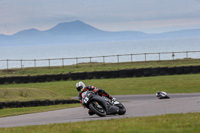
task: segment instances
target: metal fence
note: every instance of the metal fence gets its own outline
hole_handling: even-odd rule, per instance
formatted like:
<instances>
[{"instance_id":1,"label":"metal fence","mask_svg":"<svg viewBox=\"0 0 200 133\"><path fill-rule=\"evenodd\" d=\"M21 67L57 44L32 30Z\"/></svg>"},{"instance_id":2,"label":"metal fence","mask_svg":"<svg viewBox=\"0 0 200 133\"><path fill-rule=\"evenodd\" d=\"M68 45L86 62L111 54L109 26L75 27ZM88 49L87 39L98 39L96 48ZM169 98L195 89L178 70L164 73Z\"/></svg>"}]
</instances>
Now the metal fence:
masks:
<instances>
[{"instance_id":1,"label":"metal fence","mask_svg":"<svg viewBox=\"0 0 200 133\"><path fill-rule=\"evenodd\" d=\"M22 68L29 67L44 67L61 66L63 67L69 65L76 65L77 68L79 64L84 63L118 63L127 62L146 61L155 61L166 60L185 59L183 58L189 59L187 58L199 59L200 57L200 51L183 51L181 52L169 52L149 53L145 53L129 54L113 55L101 56L85 57L67 58L63 58L43 59L12 59L0 60L0 69L4 69L19 68L24 69Z\"/></svg>"}]
</instances>

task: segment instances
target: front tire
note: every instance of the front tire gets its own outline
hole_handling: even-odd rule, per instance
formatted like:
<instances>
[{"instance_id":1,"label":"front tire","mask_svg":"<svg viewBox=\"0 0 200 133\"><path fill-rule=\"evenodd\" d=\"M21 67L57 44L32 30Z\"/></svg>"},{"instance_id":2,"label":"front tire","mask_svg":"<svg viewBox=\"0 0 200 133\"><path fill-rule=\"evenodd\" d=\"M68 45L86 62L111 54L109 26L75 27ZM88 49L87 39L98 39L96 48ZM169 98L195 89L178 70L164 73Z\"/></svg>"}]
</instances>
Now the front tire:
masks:
<instances>
[{"instance_id":1,"label":"front tire","mask_svg":"<svg viewBox=\"0 0 200 133\"><path fill-rule=\"evenodd\" d=\"M92 102L89 104L89 108L96 114L101 117L105 117L106 116L106 112L102 105L101 105L97 102Z\"/></svg>"},{"instance_id":2,"label":"front tire","mask_svg":"<svg viewBox=\"0 0 200 133\"><path fill-rule=\"evenodd\" d=\"M167 99L170 99L170 97L168 96L164 97Z\"/></svg>"},{"instance_id":3,"label":"front tire","mask_svg":"<svg viewBox=\"0 0 200 133\"><path fill-rule=\"evenodd\" d=\"M119 110L118 115L124 115L126 113L126 109L124 105L120 103L119 106L118 104Z\"/></svg>"}]
</instances>

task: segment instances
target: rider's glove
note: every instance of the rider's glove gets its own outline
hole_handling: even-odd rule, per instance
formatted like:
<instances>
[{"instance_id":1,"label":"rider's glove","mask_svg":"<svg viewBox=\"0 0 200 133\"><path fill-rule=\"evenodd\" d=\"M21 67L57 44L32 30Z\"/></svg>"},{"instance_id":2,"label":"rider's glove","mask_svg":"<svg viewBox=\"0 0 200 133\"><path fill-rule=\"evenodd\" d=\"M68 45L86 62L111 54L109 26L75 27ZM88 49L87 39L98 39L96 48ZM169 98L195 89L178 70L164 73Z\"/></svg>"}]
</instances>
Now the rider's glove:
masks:
<instances>
[{"instance_id":1,"label":"rider's glove","mask_svg":"<svg viewBox=\"0 0 200 133\"><path fill-rule=\"evenodd\" d=\"M111 101L114 103L116 100L117 102L117 99L113 97Z\"/></svg>"},{"instance_id":2,"label":"rider's glove","mask_svg":"<svg viewBox=\"0 0 200 133\"><path fill-rule=\"evenodd\" d=\"M116 98L112 98L112 102L114 105L119 104L119 103Z\"/></svg>"},{"instance_id":3,"label":"rider's glove","mask_svg":"<svg viewBox=\"0 0 200 133\"><path fill-rule=\"evenodd\" d=\"M97 93L98 89L96 88L92 91L95 93Z\"/></svg>"}]
</instances>

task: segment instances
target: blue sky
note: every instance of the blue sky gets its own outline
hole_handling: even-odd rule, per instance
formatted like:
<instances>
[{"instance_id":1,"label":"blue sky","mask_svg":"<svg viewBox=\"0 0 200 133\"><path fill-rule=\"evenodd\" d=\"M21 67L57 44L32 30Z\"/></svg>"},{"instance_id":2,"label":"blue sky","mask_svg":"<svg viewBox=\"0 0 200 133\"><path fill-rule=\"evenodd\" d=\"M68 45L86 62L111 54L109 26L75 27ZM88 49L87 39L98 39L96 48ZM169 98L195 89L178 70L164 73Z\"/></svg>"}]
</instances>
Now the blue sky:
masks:
<instances>
[{"instance_id":1,"label":"blue sky","mask_svg":"<svg viewBox=\"0 0 200 133\"><path fill-rule=\"evenodd\" d=\"M108 31L120 31L124 30L129 31L142 31L148 33L157 33L176 30L187 29L200 28L200 0L0 0L0 34L5 34L10 35L22 30L33 28L40 30L45 30L50 28L61 22L68 22L76 20L80 20L97 28Z\"/></svg>"}]
</instances>

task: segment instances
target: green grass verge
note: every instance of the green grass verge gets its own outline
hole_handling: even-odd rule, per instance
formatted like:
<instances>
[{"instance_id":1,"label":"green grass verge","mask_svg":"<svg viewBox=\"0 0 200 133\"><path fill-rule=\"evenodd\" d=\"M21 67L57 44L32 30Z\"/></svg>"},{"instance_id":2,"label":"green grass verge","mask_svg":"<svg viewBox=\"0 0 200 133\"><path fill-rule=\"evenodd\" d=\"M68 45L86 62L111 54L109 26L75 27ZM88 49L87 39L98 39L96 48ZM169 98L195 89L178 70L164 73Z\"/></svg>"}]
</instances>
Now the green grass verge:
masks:
<instances>
[{"instance_id":1,"label":"green grass verge","mask_svg":"<svg viewBox=\"0 0 200 133\"><path fill-rule=\"evenodd\" d=\"M43 90L45 89L29 88L0 88L0 100L1 102L16 101L28 101L40 99L38 100L43 100L50 99L48 100L59 99L70 99L70 97L66 97L60 94L55 92L56 91L52 91L47 89Z\"/></svg>"},{"instance_id":2,"label":"green grass verge","mask_svg":"<svg viewBox=\"0 0 200 133\"><path fill-rule=\"evenodd\" d=\"M73 65L61 67L46 67L30 68L18 69L0 70L0 77L9 76L20 76L35 75L52 74L56 74L74 72L83 72L98 71L117 70L122 69L141 68L146 68L153 67L151 68L160 67L167 67L182 66L199 65L200 63L200 59L183 59L179 60L175 60L157 61L152 61L134 62L115 63L105 63L107 64L101 63L88 63L78 64L78 68L77 65Z\"/></svg>"},{"instance_id":3,"label":"green grass verge","mask_svg":"<svg viewBox=\"0 0 200 133\"><path fill-rule=\"evenodd\" d=\"M26 114L32 113L43 112L55 110L62 109L77 107L78 107L82 106L78 103L79 104L68 104L56 105L48 106L32 107L16 108L12 108L0 109L0 117L3 117L12 116Z\"/></svg>"},{"instance_id":4,"label":"green grass verge","mask_svg":"<svg viewBox=\"0 0 200 133\"><path fill-rule=\"evenodd\" d=\"M186 114L170 114L158 116L145 117L129 118L118 119L104 120L81 122L72 123L52 124L47 125L31 126L22 127L6 128L0 128L0 132L3 133L27 133L25 132L34 133L67 133L65 132L72 133L81 133L79 132L86 133L84 132L91 133L134 133L147 133L145 132L152 133L160 133L162 132L167 133L172 132L181 133L196 132L200 132L200 123L199 118L200 120L200 113L188 113Z\"/></svg>"},{"instance_id":5,"label":"green grass verge","mask_svg":"<svg viewBox=\"0 0 200 133\"><path fill-rule=\"evenodd\" d=\"M126 78L104 79L100 79L84 80L82 81L88 85L93 85L102 88L112 95L118 95L139 94L155 94L157 90L161 90L165 91L169 93L195 93L200 92L200 74L187 74L185 75L178 75L158 76L152 77L130 78ZM53 94L57 94L52 96L57 98L62 97L76 96L79 94L76 90L75 85L78 81L59 81L57 82L33 83L21 84L14 84L0 85L1 92L3 92L3 90L6 90L18 88L25 90L31 88L38 90L37 94L38 93L45 91L49 92L53 92ZM6 95L9 95L4 93L0 95L0 100L9 100ZM18 93L16 93L16 96L13 96L13 99L17 100L21 99ZM38 98L36 94L35 96L34 96L30 98L36 99ZM29 94L26 95L28 96L24 98L29 98ZM4 97L1 96L4 95Z\"/></svg>"},{"instance_id":6,"label":"green grass verge","mask_svg":"<svg viewBox=\"0 0 200 133\"><path fill-rule=\"evenodd\" d=\"M106 79L102 79L82 80L88 85L93 85L104 89L112 95L118 95L141 94L155 94L157 90L162 90L171 93L200 93L200 74L188 74L186 75L178 75L158 76L152 77L130 78L126 78ZM0 101L25 101L39 99L39 100L44 99L57 99L68 98L71 96L77 96L78 94L75 88L75 83L79 81L60 81L56 82L35 83L19 84L14 84L0 85ZM0 110L0 114L4 114L8 116L7 113L10 114L9 112L18 112L19 109L22 115L23 113L20 108L18 109L4 109ZM26 110L33 109L31 108L23 108ZM60 109L56 105L55 108ZM47 106L43 107L47 109ZM18 115L13 113L12 115ZM31 111L27 113L32 113Z\"/></svg>"}]
</instances>

